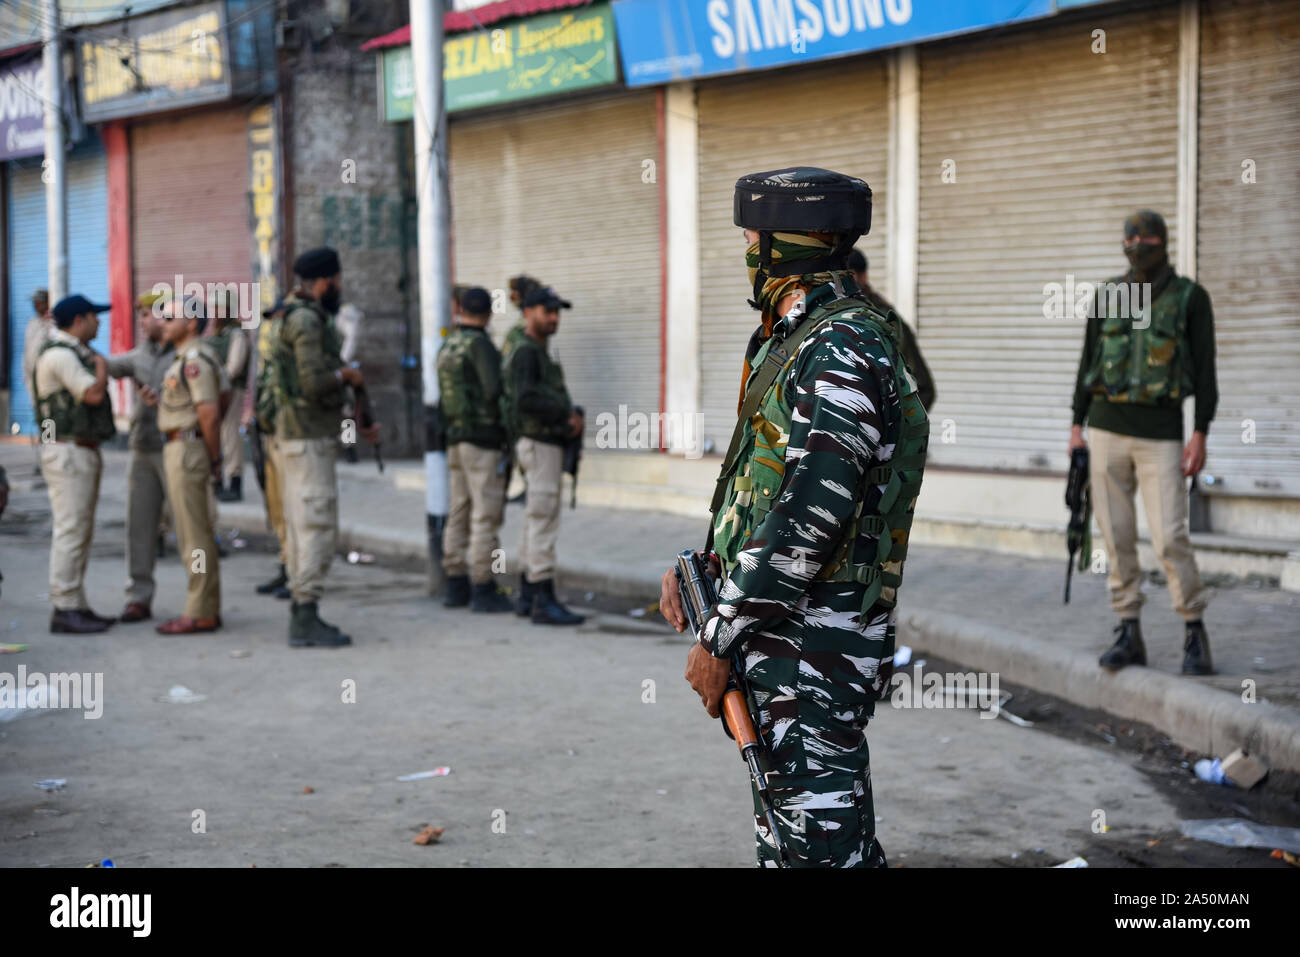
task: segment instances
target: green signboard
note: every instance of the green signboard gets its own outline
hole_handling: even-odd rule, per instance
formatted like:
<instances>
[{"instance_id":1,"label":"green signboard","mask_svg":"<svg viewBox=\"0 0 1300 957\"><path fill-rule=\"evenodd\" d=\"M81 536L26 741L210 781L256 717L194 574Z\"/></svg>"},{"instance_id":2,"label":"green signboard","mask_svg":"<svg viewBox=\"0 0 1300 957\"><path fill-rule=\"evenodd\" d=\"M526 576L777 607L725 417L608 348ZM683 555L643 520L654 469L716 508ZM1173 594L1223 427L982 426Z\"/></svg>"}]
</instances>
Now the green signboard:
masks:
<instances>
[{"instance_id":1,"label":"green signboard","mask_svg":"<svg viewBox=\"0 0 1300 957\"><path fill-rule=\"evenodd\" d=\"M444 41L444 84L447 112L452 112L613 84L618 78L613 18L607 2L560 13L541 15L492 28L453 35ZM391 122L409 119L413 116L414 84L410 46L383 50L380 65L384 120Z\"/></svg>"}]
</instances>

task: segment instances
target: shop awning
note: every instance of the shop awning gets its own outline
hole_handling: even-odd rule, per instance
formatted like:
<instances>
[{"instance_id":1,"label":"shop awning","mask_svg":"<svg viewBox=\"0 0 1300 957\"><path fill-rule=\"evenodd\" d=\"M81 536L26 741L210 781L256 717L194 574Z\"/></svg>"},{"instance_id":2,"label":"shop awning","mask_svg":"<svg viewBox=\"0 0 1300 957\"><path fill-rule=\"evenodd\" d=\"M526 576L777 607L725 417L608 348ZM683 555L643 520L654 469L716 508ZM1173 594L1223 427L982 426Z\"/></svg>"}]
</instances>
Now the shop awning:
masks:
<instances>
[{"instance_id":1,"label":"shop awning","mask_svg":"<svg viewBox=\"0 0 1300 957\"><path fill-rule=\"evenodd\" d=\"M592 0L500 0L466 11L450 11L444 14L443 27L446 33L462 32L503 20L569 8L589 5ZM410 44L410 24L386 34L372 39L363 44L361 50L366 51Z\"/></svg>"}]
</instances>

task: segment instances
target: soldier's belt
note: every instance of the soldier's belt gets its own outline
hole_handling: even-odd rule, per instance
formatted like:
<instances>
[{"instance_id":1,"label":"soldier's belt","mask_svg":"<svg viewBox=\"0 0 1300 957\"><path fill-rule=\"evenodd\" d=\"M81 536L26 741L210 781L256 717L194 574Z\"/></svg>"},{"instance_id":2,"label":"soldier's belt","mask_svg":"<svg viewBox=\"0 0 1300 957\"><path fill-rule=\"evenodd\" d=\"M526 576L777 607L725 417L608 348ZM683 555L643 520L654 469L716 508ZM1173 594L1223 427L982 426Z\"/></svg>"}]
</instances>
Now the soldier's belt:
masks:
<instances>
[{"instance_id":1,"label":"soldier's belt","mask_svg":"<svg viewBox=\"0 0 1300 957\"><path fill-rule=\"evenodd\" d=\"M187 429L183 430L172 430L164 433L165 440L169 442L181 440L202 439L203 437L200 431L195 429Z\"/></svg>"}]
</instances>

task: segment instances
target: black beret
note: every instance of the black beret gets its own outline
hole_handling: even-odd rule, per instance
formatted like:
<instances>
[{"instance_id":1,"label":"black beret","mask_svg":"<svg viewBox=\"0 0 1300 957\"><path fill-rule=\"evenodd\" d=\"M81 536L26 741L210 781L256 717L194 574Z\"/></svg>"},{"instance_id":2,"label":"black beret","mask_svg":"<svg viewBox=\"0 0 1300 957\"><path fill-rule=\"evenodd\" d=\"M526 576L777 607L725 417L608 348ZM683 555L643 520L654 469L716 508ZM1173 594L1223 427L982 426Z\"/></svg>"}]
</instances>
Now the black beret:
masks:
<instances>
[{"instance_id":1,"label":"black beret","mask_svg":"<svg viewBox=\"0 0 1300 957\"><path fill-rule=\"evenodd\" d=\"M310 280L331 277L341 272L341 266L337 251L330 247L320 247L303 253L295 260L293 268L295 274L304 279Z\"/></svg>"}]
</instances>

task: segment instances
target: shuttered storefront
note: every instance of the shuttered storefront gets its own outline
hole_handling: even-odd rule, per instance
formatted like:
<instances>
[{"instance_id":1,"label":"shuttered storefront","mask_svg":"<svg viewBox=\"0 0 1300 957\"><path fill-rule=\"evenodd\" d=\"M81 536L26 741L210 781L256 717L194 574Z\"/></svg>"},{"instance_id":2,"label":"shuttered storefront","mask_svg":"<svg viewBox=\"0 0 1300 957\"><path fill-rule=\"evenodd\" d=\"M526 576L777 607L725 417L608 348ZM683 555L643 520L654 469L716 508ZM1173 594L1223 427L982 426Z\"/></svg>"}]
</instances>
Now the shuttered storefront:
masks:
<instances>
[{"instance_id":1,"label":"shuttered storefront","mask_svg":"<svg viewBox=\"0 0 1300 957\"><path fill-rule=\"evenodd\" d=\"M23 434L33 434L37 427L28 388L22 380L23 345L27 323L32 314L30 299L35 289L48 286L48 252L45 209L45 185L42 181L40 157L10 164L8 207L8 261L10 353L10 424L17 423ZM107 171L105 155L97 140L70 153L67 162L68 292L81 294L98 303L108 303L107 232ZM99 332L91 347L102 354L109 353L109 314L102 313Z\"/></svg>"},{"instance_id":2,"label":"shuttered storefront","mask_svg":"<svg viewBox=\"0 0 1300 957\"><path fill-rule=\"evenodd\" d=\"M660 328L660 260L659 183L643 181L644 161L657 161L656 106L653 92L616 94L541 106L531 102L515 111L451 118L449 136L454 280L459 283L506 291L509 277L524 272L554 287L574 308L562 311L559 331L550 344L551 354L562 364L572 400L585 408L589 431L595 429L597 415L627 406L629 412L652 414L659 412ZM499 343L518 313L507 301L490 328Z\"/></svg>"},{"instance_id":3,"label":"shuttered storefront","mask_svg":"<svg viewBox=\"0 0 1300 957\"><path fill-rule=\"evenodd\" d=\"M187 282L249 282L251 278L251 250L248 170L246 150L248 113L242 109L221 109L132 124L130 129L133 268L136 293L149 290L156 282L174 284L177 273Z\"/></svg>"},{"instance_id":4,"label":"shuttered storefront","mask_svg":"<svg viewBox=\"0 0 1300 957\"><path fill-rule=\"evenodd\" d=\"M736 417L736 406L745 347L759 319L747 302L753 295L744 264L745 243L740 228L733 224L734 182L745 173L802 165L819 166L865 179L873 191L872 230L857 245L869 257L872 284L888 296L888 266L885 253L889 124L887 60L882 56L852 58L816 65L700 82L698 96L699 206L701 315L702 439L725 451Z\"/></svg>"},{"instance_id":5,"label":"shuttered storefront","mask_svg":"<svg viewBox=\"0 0 1300 957\"><path fill-rule=\"evenodd\" d=\"M1044 317L1045 285L1074 280L1100 282L1128 268L1121 249L1123 218L1136 209L1149 206L1166 216L1173 251L1181 237L1176 206L1178 24L1176 4L1130 11L1114 5L999 34L926 45L921 50L921 106L918 324L921 346L937 387L929 456L933 464L1000 469L1064 469L1074 381L1084 334L1083 319ZM1093 52L1097 30L1104 30L1105 53Z\"/></svg>"},{"instance_id":6,"label":"shuttered storefront","mask_svg":"<svg viewBox=\"0 0 1300 957\"><path fill-rule=\"evenodd\" d=\"M1300 7L1290 1L1203 2L1201 36L1198 279L1206 288L1214 305L1220 402L1209 436L1206 471L1220 481L1223 493L1300 496L1300 262L1300 198L1296 173L1300 147Z\"/></svg>"}]
</instances>

